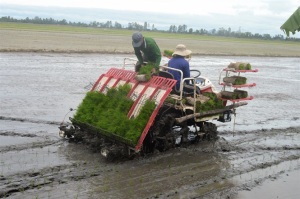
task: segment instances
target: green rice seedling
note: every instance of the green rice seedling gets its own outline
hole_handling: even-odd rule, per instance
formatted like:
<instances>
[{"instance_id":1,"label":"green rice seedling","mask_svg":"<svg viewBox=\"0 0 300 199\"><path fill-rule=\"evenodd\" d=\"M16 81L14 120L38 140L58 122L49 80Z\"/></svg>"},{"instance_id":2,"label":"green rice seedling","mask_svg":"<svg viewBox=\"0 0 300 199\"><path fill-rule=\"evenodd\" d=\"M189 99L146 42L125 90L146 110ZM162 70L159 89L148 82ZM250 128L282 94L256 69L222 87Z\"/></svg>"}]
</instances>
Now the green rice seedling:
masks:
<instances>
[{"instance_id":1,"label":"green rice seedling","mask_svg":"<svg viewBox=\"0 0 300 199\"><path fill-rule=\"evenodd\" d=\"M96 106L103 101L105 95L101 93L97 92L88 92L82 102L79 106L77 110L75 116L74 114L74 119L78 120L79 121L84 121L88 123L91 123L93 120L93 115L90 113L93 113Z\"/></svg>"},{"instance_id":2,"label":"green rice seedling","mask_svg":"<svg viewBox=\"0 0 300 199\"><path fill-rule=\"evenodd\" d=\"M106 95L99 92L89 92L86 96L83 101L79 106L74 116L74 119L79 121L93 126L103 133L109 133L117 135L131 141L135 144L137 142L151 115L156 106L154 101L147 100L141 110L139 115L133 119L128 119L127 115L132 106L134 102L130 99L127 96L131 88L130 85L125 84L116 88L109 88Z\"/></svg>"},{"instance_id":3,"label":"green rice seedling","mask_svg":"<svg viewBox=\"0 0 300 199\"><path fill-rule=\"evenodd\" d=\"M168 57L172 57L172 54L175 52L171 50L164 50L163 53L164 56Z\"/></svg>"},{"instance_id":4,"label":"green rice seedling","mask_svg":"<svg viewBox=\"0 0 300 199\"><path fill-rule=\"evenodd\" d=\"M154 70L158 71L158 66L156 66L152 63L148 62L150 63L148 63L144 66L141 67L139 73L137 74L141 75L143 74L145 75L147 80L150 80L151 78L151 74L153 73L153 69L156 69Z\"/></svg>"},{"instance_id":5,"label":"green rice seedling","mask_svg":"<svg viewBox=\"0 0 300 199\"><path fill-rule=\"evenodd\" d=\"M252 68L250 63L247 63L246 67L244 68L247 70L251 70Z\"/></svg>"},{"instance_id":6,"label":"green rice seedling","mask_svg":"<svg viewBox=\"0 0 300 199\"><path fill-rule=\"evenodd\" d=\"M243 90L240 90L236 89L237 90L234 90L232 99L233 98L234 99L238 99L247 98L248 96L248 92Z\"/></svg>"},{"instance_id":7,"label":"green rice seedling","mask_svg":"<svg viewBox=\"0 0 300 199\"><path fill-rule=\"evenodd\" d=\"M233 92L232 97L232 99L239 99L239 97L238 93Z\"/></svg>"},{"instance_id":8,"label":"green rice seedling","mask_svg":"<svg viewBox=\"0 0 300 199\"><path fill-rule=\"evenodd\" d=\"M140 112L140 114L134 119L130 121L130 127L126 133L126 138L130 140L134 143L138 143L137 142L147 123L156 106L154 101L148 100L147 100L144 105Z\"/></svg>"},{"instance_id":9,"label":"green rice seedling","mask_svg":"<svg viewBox=\"0 0 300 199\"><path fill-rule=\"evenodd\" d=\"M239 70L251 70L251 68L252 68L250 63L241 63L239 66Z\"/></svg>"},{"instance_id":10,"label":"green rice seedling","mask_svg":"<svg viewBox=\"0 0 300 199\"><path fill-rule=\"evenodd\" d=\"M237 77L233 83L233 85L241 85L246 84L247 80L247 78L245 77L237 76Z\"/></svg>"},{"instance_id":11,"label":"green rice seedling","mask_svg":"<svg viewBox=\"0 0 300 199\"><path fill-rule=\"evenodd\" d=\"M233 85L241 85L246 84L247 80L247 79L246 77L238 76L232 76L228 77L224 77L223 80L225 83L231 83Z\"/></svg>"},{"instance_id":12,"label":"green rice seedling","mask_svg":"<svg viewBox=\"0 0 300 199\"><path fill-rule=\"evenodd\" d=\"M243 63L239 65L239 70L245 70L245 65Z\"/></svg>"},{"instance_id":13,"label":"green rice seedling","mask_svg":"<svg viewBox=\"0 0 300 199\"><path fill-rule=\"evenodd\" d=\"M118 89L114 88L108 90L107 95L104 94L99 92L88 92L82 102L79 106L74 116L74 119L80 121L94 124L96 119L101 116L101 113L111 109L113 110L118 106L116 106L119 102L123 102L122 98L123 99L126 99L126 103L128 103L128 101L126 97L129 91L130 91L130 87L129 85L126 85L118 87ZM123 108L127 105L124 105L120 108ZM128 107L127 110L128 112Z\"/></svg>"},{"instance_id":14,"label":"green rice seedling","mask_svg":"<svg viewBox=\"0 0 300 199\"><path fill-rule=\"evenodd\" d=\"M224 107L223 102L221 99L219 99L215 93L211 93L205 92L203 95L210 98L207 102L203 103L202 103L198 101L196 104L196 112L203 112L215 109L219 109Z\"/></svg>"}]
</instances>

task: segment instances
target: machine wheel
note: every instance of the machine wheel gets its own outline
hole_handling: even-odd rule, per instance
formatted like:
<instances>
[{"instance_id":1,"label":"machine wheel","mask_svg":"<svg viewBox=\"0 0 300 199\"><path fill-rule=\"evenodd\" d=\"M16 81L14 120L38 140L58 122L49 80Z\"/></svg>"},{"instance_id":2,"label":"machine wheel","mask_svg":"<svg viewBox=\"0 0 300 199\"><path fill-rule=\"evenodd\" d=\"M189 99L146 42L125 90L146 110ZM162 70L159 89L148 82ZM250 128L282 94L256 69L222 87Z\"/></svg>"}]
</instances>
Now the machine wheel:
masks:
<instances>
[{"instance_id":1,"label":"machine wheel","mask_svg":"<svg viewBox=\"0 0 300 199\"><path fill-rule=\"evenodd\" d=\"M216 140L218 138L217 133L217 129L216 125L210 122L203 122L201 126L200 127L200 131L205 133L204 139L211 140Z\"/></svg>"},{"instance_id":2,"label":"machine wheel","mask_svg":"<svg viewBox=\"0 0 300 199\"><path fill-rule=\"evenodd\" d=\"M142 153L143 156L143 154L152 153L154 151L155 145L152 133L150 131L145 138L144 142L143 143L143 149L141 153Z\"/></svg>"},{"instance_id":3,"label":"machine wheel","mask_svg":"<svg viewBox=\"0 0 300 199\"><path fill-rule=\"evenodd\" d=\"M156 121L154 126L155 128L153 131L153 137L155 141L155 148L162 152L167 150L176 146L176 141L177 137L184 133L186 133L181 130L184 129L189 129L187 128L181 127L176 124L175 119L175 118L180 116L176 113L172 113L164 115L157 121Z\"/></svg>"}]
</instances>

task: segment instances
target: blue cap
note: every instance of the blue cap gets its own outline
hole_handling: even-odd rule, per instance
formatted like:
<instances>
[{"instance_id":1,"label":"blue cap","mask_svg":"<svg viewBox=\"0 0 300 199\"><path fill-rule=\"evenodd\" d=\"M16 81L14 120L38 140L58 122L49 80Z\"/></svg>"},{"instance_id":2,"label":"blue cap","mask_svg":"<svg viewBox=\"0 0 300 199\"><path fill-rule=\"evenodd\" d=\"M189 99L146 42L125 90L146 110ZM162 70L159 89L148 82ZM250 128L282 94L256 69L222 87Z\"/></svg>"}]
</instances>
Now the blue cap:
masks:
<instances>
[{"instance_id":1,"label":"blue cap","mask_svg":"<svg viewBox=\"0 0 300 199\"><path fill-rule=\"evenodd\" d=\"M143 35L139 32L135 32L134 34L133 32L132 39L132 43L133 47L140 47L142 45L143 41Z\"/></svg>"}]
</instances>

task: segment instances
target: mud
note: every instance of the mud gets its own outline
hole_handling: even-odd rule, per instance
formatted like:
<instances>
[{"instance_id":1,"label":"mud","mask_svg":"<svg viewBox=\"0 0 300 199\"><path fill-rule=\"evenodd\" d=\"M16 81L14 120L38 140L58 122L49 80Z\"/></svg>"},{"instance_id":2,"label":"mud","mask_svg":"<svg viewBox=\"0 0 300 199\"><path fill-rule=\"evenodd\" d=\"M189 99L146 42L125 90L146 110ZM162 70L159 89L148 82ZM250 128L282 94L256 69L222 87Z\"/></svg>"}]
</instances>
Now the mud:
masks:
<instances>
[{"instance_id":1,"label":"mud","mask_svg":"<svg viewBox=\"0 0 300 199\"><path fill-rule=\"evenodd\" d=\"M203 76L209 77L218 89L219 71L233 61L248 61L260 72L246 75L258 85L248 91L255 97L248 105L237 110L236 123L216 123L219 130L219 140L212 142L204 141L186 148L176 148L163 153L157 153L127 161L106 162L100 155L80 144L69 143L58 136L58 127L62 120L66 122L73 113L69 108L76 108L93 82L111 67L122 67L124 55L53 54L17 53L0 53L0 91L1 105L0 118L0 198L195 198L298 198L300 191L298 187L298 180L300 176L300 127L299 98L297 94L300 85L299 80L300 74L298 66L299 58L223 57L192 57L191 66L201 70Z\"/></svg>"}]
</instances>

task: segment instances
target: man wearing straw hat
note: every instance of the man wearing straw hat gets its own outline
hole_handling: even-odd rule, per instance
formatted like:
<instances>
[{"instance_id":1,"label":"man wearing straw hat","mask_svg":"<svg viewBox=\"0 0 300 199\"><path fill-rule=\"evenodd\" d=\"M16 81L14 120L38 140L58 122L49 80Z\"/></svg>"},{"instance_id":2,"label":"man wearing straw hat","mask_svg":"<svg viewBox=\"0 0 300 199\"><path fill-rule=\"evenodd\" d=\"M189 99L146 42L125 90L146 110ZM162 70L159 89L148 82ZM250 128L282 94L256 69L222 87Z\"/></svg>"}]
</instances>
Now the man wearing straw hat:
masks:
<instances>
[{"instance_id":1,"label":"man wearing straw hat","mask_svg":"<svg viewBox=\"0 0 300 199\"><path fill-rule=\"evenodd\" d=\"M178 45L177 45L175 50L173 54L172 53L172 58L170 59L168 63L168 67L169 67L181 70L183 74L183 78L189 78L190 76L190 68L189 63L185 58L189 56L193 52L189 50L188 51L185 45L181 44L180 44ZM180 86L181 75L178 71L170 70L169 68L168 72L169 72L175 77L173 78L177 80L176 87L176 89L179 90Z\"/></svg>"}]
</instances>

